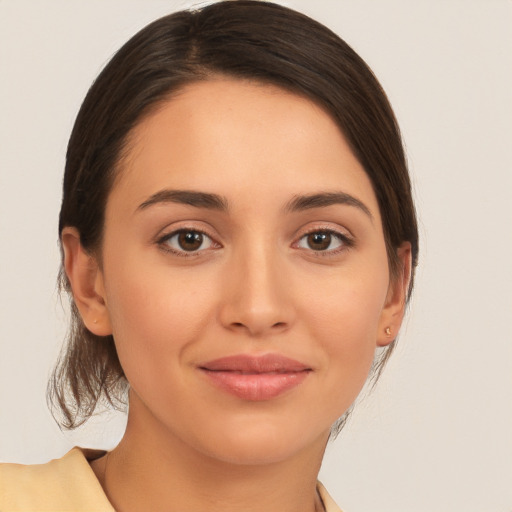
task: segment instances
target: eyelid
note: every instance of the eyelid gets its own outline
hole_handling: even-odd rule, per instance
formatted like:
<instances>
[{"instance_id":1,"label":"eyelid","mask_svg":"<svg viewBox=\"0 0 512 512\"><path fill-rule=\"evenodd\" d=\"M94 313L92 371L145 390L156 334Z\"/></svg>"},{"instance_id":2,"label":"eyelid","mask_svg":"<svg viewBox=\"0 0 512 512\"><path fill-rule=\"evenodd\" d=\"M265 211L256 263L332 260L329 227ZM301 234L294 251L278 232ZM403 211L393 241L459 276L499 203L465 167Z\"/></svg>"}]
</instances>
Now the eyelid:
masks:
<instances>
[{"instance_id":1,"label":"eyelid","mask_svg":"<svg viewBox=\"0 0 512 512\"><path fill-rule=\"evenodd\" d=\"M177 226L174 224L165 228L159 232L154 241L164 252L183 257L191 257L198 256L213 249L218 249L223 247L221 243L217 241L217 236L212 234L210 231L202 226L197 226L190 222L184 222ZM178 249L175 249L166 244L167 241L180 233L189 231L188 232L198 232L209 238L215 247L211 247L194 251L182 251Z\"/></svg>"},{"instance_id":2,"label":"eyelid","mask_svg":"<svg viewBox=\"0 0 512 512\"><path fill-rule=\"evenodd\" d=\"M333 227L332 224L318 224L320 225L311 226L301 230L292 245L292 247L309 252L315 256L324 257L334 256L351 248L355 245L355 239L348 229L339 227ZM313 249L309 249L298 247L298 243L305 237L314 233L329 233L340 239L342 243L341 247L330 250L316 251Z\"/></svg>"}]
</instances>

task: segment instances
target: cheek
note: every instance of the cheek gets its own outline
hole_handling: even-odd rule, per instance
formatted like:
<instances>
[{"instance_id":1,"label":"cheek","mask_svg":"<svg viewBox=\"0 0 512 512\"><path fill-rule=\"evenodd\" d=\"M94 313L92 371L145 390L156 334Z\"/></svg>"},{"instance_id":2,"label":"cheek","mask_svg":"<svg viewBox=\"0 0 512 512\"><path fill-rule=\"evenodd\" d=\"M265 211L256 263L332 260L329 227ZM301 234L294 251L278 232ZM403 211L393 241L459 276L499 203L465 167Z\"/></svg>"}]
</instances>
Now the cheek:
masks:
<instances>
[{"instance_id":1,"label":"cheek","mask_svg":"<svg viewBox=\"0 0 512 512\"><path fill-rule=\"evenodd\" d=\"M177 273L156 271L157 266L146 265L143 273L132 271L143 266L128 259L124 262L117 260L117 267L105 270L106 282L105 289L113 334L121 364L130 382L153 375L171 371L174 366L179 364L183 352L198 339L209 317L212 293L206 281L200 289L192 286L189 278L182 273Z\"/></svg>"},{"instance_id":2,"label":"cheek","mask_svg":"<svg viewBox=\"0 0 512 512\"><path fill-rule=\"evenodd\" d=\"M383 260L383 266L374 265L365 267L365 271L347 271L325 282L322 293L309 294L302 312L302 318L308 318L309 335L322 347L323 363L328 370L325 374L325 387L329 390L325 395L325 399L335 404L334 409L345 411L356 397L366 380L374 359L380 318L385 303L388 285L387 260Z\"/></svg>"},{"instance_id":3,"label":"cheek","mask_svg":"<svg viewBox=\"0 0 512 512\"><path fill-rule=\"evenodd\" d=\"M388 275L385 259L383 265L362 266L362 269L351 267L327 277L320 283L316 283L316 291L308 293L305 289L301 294L305 299L301 314L310 318L315 332L323 333L324 341L330 345L332 350L339 350L346 346L348 352L352 349L356 352L365 345L371 345L375 347L377 333L380 317L384 307L388 288Z\"/></svg>"}]
</instances>

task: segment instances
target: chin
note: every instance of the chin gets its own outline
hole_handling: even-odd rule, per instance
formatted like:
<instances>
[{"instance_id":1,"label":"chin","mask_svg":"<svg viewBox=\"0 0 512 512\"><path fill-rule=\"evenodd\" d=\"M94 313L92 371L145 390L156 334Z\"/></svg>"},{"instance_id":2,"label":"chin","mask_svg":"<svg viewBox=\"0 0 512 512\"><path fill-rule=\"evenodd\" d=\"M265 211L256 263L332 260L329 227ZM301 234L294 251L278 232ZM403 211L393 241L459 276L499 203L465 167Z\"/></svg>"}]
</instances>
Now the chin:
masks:
<instances>
[{"instance_id":1,"label":"chin","mask_svg":"<svg viewBox=\"0 0 512 512\"><path fill-rule=\"evenodd\" d=\"M247 428L226 429L217 434L212 431L202 438L197 448L208 456L227 463L239 465L264 465L275 464L300 457L310 451L315 454L323 451L330 434L330 427L319 432L306 432L290 420L288 424L284 426L262 421L245 426Z\"/></svg>"}]
</instances>

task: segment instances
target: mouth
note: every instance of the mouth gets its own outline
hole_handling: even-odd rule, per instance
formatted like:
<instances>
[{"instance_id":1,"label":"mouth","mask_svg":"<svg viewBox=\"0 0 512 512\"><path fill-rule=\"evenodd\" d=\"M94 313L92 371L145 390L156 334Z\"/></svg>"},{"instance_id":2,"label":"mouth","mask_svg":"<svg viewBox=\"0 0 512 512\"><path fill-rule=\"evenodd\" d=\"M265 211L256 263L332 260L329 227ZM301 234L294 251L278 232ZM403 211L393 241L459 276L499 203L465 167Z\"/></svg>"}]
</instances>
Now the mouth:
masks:
<instances>
[{"instance_id":1,"label":"mouth","mask_svg":"<svg viewBox=\"0 0 512 512\"><path fill-rule=\"evenodd\" d=\"M300 362L278 354L268 354L261 356L252 356L243 354L218 359L201 364L198 368L209 380L213 384L222 390L244 400L253 401L265 401L279 396L301 384L312 371L312 368Z\"/></svg>"}]
</instances>

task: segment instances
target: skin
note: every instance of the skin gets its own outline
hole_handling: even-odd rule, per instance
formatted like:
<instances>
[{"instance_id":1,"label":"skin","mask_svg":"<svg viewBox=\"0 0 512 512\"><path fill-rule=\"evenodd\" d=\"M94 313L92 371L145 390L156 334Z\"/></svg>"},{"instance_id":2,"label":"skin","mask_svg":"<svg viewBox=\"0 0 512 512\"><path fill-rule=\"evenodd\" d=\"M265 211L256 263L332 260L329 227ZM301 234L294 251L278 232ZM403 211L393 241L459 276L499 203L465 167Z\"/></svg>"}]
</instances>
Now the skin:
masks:
<instances>
[{"instance_id":1,"label":"skin","mask_svg":"<svg viewBox=\"0 0 512 512\"><path fill-rule=\"evenodd\" d=\"M98 336L113 333L120 360L131 387L128 426L122 442L107 456L91 464L116 510L223 510L310 511L322 509L314 488L331 425L353 402L367 378L376 347L392 342L402 321L410 264L410 248L407 242L397 250L405 271L399 279L390 278L379 209L370 181L332 119L312 101L271 86L220 78L189 85L133 129L127 154L107 203L101 261L83 251L75 228L64 229L65 266L77 304L87 327ZM301 384L269 401L244 400L215 387L197 368L203 362L236 354L258 354L278 353L307 364L312 369ZM145 202L163 190L197 191L224 197L227 210L166 201ZM364 205L347 202L294 210L289 207L296 196L343 192ZM207 233L198 251L185 252L174 234L178 229ZM327 233L327 249L319 250L308 233Z\"/></svg>"}]
</instances>

